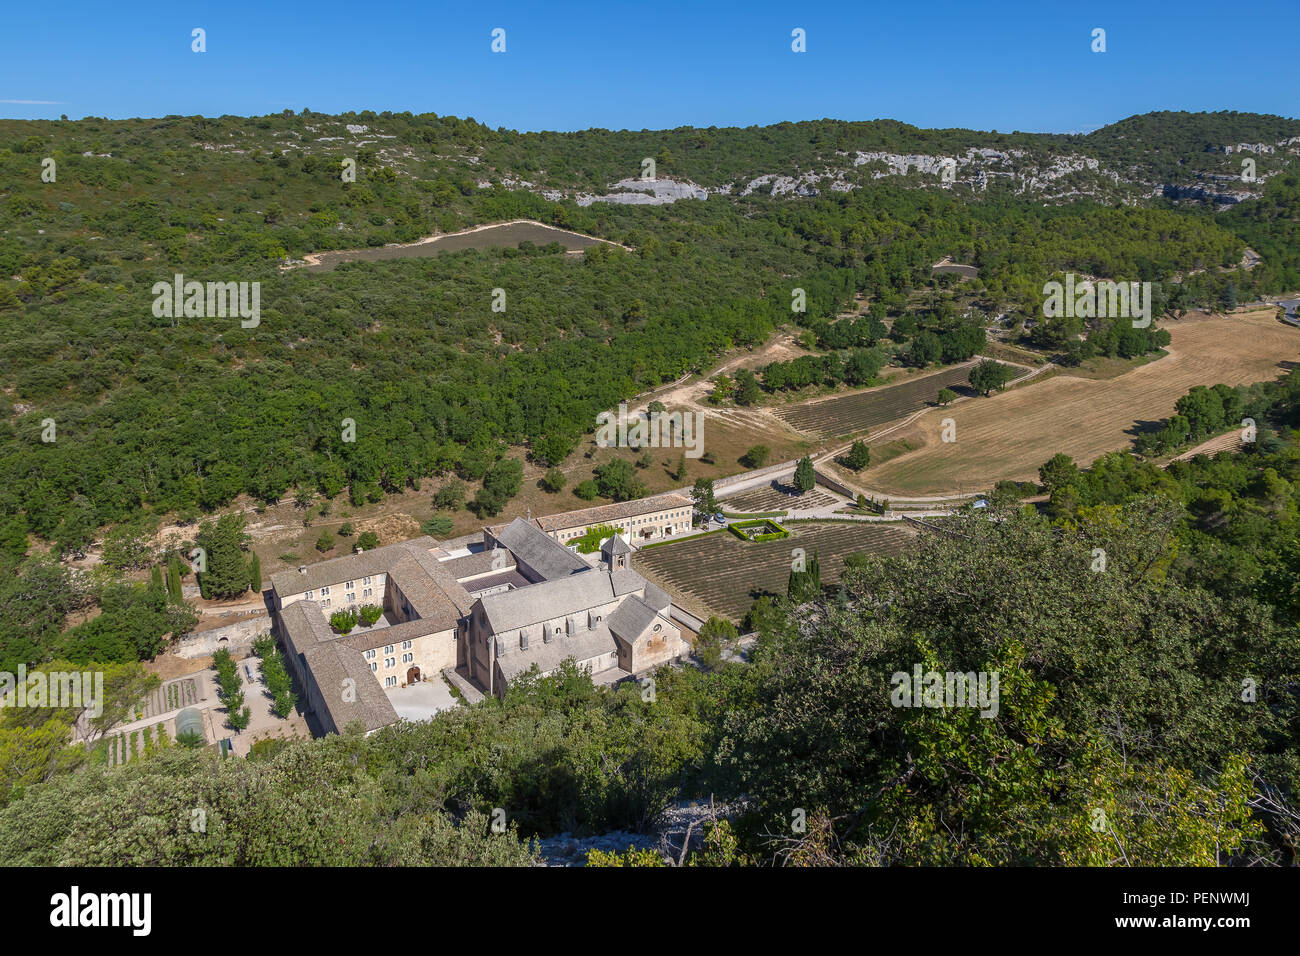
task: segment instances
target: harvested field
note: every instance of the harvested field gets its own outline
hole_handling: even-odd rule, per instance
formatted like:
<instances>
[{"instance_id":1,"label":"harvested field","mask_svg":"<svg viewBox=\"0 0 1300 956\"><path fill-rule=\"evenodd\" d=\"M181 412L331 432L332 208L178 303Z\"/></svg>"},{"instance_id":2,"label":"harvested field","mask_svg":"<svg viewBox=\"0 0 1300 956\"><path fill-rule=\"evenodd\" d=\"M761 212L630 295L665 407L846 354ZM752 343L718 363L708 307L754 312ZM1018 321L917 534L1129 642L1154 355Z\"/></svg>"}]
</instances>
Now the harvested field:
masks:
<instances>
[{"instance_id":1,"label":"harvested field","mask_svg":"<svg viewBox=\"0 0 1300 956\"><path fill-rule=\"evenodd\" d=\"M961 395L974 395L968 380L972 363L968 362L930 374L917 377L901 383L778 409L775 413L795 429L817 438L845 436L903 418L934 403L940 389L949 388Z\"/></svg>"},{"instance_id":2,"label":"harvested field","mask_svg":"<svg viewBox=\"0 0 1300 956\"><path fill-rule=\"evenodd\" d=\"M670 592L682 606L703 618L715 613L738 623L762 593L784 594L787 588L794 548L803 548L810 559L815 552L820 558L822 584L835 584L840 578L845 556L862 551L874 554L900 552L918 533L909 525L858 523L786 524L792 537L768 542L743 542L728 532L640 551L634 558L635 569Z\"/></svg>"},{"instance_id":3,"label":"harvested field","mask_svg":"<svg viewBox=\"0 0 1300 956\"><path fill-rule=\"evenodd\" d=\"M837 500L824 492L815 489L802 495L792 497L788 495L794 488L774 483L767 487L752 489L733 496L719 499L719 503L726 512L756 512L802 510L833 505Z\"/></svg>"},{"instance_id":4,"label":"harvested field","mask_svg":"<svg viewBox=\"0 0 1300 956\"><path fill-rule=\"evenodd\" d=\"M1243 384L1272 379L1300 363L1300 332L1277 321L1271 311L1228 317L1190 317L1166 324L1173 339L1166 356L1108 380L1092 380L1061 374L1000 394L924 415L901 436L917 442L921 447L863 473L861 482L885 496L938 495L991 487L999 480L1033 480L1039 466L1054 454L1063 451L1083 467L1107 452L1129 447L1133 438L1173 413L1176 400L1194 385ZM941 420L950 417L957 423L956 442L945 444L940 439Z\"/></svg>"}]
</instances>

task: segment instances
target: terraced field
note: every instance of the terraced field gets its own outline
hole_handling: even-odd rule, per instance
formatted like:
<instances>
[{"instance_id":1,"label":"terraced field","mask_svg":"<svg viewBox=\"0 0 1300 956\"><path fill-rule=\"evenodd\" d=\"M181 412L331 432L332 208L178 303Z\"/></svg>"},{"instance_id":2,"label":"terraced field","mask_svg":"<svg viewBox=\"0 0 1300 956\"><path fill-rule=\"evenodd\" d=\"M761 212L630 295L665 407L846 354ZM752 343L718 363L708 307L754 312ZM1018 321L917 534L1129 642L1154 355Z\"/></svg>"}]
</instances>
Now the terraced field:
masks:
<instances>
[{"instance_id":1,"label":"terraced field","mask_svg":"<svg viewBox=\"0 0 1300 956\"><path fill-rule=\"evenodd\" d=\"M961 395L974 395L968 383L971 361L896 384L778 409L776 414L795 429L816 438L828 438L853 434L905 417L934 403L940 389L949 388Z\"/></svg>"},{"instance_id":2,"label":"terraced field","mask_svg":"<svg viewBox=\"0 0 1300 956\"><path fill-rule=\"evenodd\" d=\"M776 484L745 491L731 497L720 498L719 503L723 510L729 512L761 512L817 508L834 504L836 499L825 493L816 489L794 497L788 495L794 488Z\"/></svg>"},{"instance_id":3,"label":"terraced field","mask_svg":"<svg viewBox=\"0 0 1300 956\"><path fill-rule=\"evenodd\" d=\"M767 542L744 542L727 532L641 551L633 558L636 570L670 592L681 606L703 618L717 613L738 623L761 594L785 594L791 568L793 548L802 548L810 559L815 552L820 558L822 584L838 582L846 555L859 552L892 553L904 549L918 533L908 525L856 523L785 524L792 533L791 538Z\"/></svg>"}]
</instances>

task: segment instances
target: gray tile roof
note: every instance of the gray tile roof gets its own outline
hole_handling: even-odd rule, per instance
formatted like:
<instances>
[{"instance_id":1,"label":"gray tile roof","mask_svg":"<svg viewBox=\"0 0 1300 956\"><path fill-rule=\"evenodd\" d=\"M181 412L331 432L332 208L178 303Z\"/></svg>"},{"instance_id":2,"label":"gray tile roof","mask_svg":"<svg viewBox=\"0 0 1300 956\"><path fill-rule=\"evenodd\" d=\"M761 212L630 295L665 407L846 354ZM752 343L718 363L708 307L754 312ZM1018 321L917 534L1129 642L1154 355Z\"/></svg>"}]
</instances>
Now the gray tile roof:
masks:
<instances>
[{"instance_id":1,"label":"gray tile roof","mask_svg":"<svg viewBox=\"0 0 1300 956\"><path fill-rule=\"evenodd\" d=\"M671 596L652 582L646 581L643 600L652 608L667 615L671 607Z\"/></svg>"},{"instance_id":2,"label":"gray tile roof","mask_svg":"<svg viewBox=\"0 0 1300 956\"><path fill-rule=\"evenodd\" d=\"M406 553L396 561L388 572L393 581L406 597L421 619L430 623L430 630L443 630L453 627L472 608L473 600L465 589L456 579L454 573L428 551L422 542L433 540L426 537L394 547L403 548Z\"/></svg>"},{"instance_id":3,"label":"gray tile roof","mask_svg":"<svg viewBox=\"0 0 1300 956\"><path fill-rule=\"evenodd\" d=\"M609 629L617 638L629 645L635 642L636 638L651 628L660 618L656 611L635 595L629 595L622 603L607 619Z\"/></svg>"},{"instance_id":4,"label":"gray tile roof","mask_svg":"<svg viewBox=\"0 0 1300 956\"><path fill-rule=\"evenodd\" d=\"M596 656L616 651L617 643L603 623L589 631L581 631L571 636L563 635L546 644L539 638L533 640L528 650L520 650L498 657L496 663L505 681L509 682L536 664L543 673L553 670L565 659L571 658L579 663L585 662Z\"/></svg>"},{"instance_id":5,"label":"gray tile roof","mask_svg":"<svg viewBox=\"0 0 1300 956\"><path fill-rule=\"evenodd\" d=\"M493 532L494 536L522 562L530 567L546 581L590 570L590 566L581 558L522 518L517 518L508 524Z\"/></svg>"},{"instance_id":6,"label":"gray tile roof","mask_svg":"<svg viewBox=\"0 0 1300 956\"><path fill-rule=\"evenodd\" d=\"M321 701L334 728L342 732L350 722L361 720L368 732L393 723L398 719L397 713L360 652L339 642L320 644L304 653L304 659L320 691ZM345 690L349 692L350 699L345 698Z\"/></svg>"},{"instance_id":7,"label":"gray tile roof","mask_svg":"<svg viewBox=\"0 0 1300 956\"><path fill-rule=\"evenodd\" d=\"M630 554L632 553L632 549L628 543L619 535L613 535L603 543L600 550L602 554L616 556Z\"/></svg>"},{"instance_id":8,"label":"gray tile roof","mask_svg":"<svg viewBox=\"0 0 1300 956\"><path fill-rule=\"evenodd\" d=\"M514 560L512 556L508 557L507 563L500 567L494 567L494 556L491 550L486 550L477 553L450 559L440 562L460 581L470 577L487 574L493 571L505 571L514 567Z\"/></svg>"},{"instance_id":9,"label":"gray tile roof","mask_svg":"<svg viewBox=\"0 0 1300 956\"><path fill-rule=\"evenodd\" d=\"M592 570L587 573L536 583L524 588L486 596L480 599L492 631L499 634L532 624L558 618L613 601L616 597L610 574Z\"/></svg>"}]
</instances>

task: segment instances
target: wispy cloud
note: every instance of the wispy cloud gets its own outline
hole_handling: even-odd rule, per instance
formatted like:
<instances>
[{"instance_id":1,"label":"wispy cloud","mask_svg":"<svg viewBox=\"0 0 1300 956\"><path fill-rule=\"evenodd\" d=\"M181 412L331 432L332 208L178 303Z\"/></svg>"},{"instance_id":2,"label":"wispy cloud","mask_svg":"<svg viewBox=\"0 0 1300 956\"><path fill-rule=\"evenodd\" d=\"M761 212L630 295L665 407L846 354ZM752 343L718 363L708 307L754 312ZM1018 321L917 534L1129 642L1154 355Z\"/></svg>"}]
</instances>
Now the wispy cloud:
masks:
<instances>
[{"instance_id":1,"label":"wispy cloud","mask_svg":"<svg viewBox=\"0 0 1300 956\"><path fill-rule=\"evenodd\" d=\"M6 104L29 105L61 105L61 101L34 100L28 99L0 99L0 103Z\"/></svg>"}]
</instances>

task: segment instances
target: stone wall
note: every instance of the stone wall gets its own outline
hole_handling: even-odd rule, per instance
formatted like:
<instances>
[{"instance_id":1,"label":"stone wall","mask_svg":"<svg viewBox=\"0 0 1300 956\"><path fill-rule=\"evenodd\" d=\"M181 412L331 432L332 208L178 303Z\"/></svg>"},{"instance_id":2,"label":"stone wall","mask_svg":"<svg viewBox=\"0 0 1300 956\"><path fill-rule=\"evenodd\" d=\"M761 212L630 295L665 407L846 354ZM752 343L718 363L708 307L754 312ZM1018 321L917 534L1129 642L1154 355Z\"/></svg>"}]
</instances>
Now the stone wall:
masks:
<instances>
[{"instance_id":1,"label":"stone wall","mask_svg":"<svg viewBox=\"0 0 1300 956\"><path fill-rule=\"evenodd\" d=\"M237 620L225 626L187 634L177 641L172 650L175 655L184 658L196 658L210 655L223 646L233 653L237 650L248 650L259 635L270 632L273 626L269 614L257 613Z\"/></svg>"}]
</instances>

